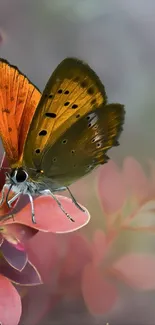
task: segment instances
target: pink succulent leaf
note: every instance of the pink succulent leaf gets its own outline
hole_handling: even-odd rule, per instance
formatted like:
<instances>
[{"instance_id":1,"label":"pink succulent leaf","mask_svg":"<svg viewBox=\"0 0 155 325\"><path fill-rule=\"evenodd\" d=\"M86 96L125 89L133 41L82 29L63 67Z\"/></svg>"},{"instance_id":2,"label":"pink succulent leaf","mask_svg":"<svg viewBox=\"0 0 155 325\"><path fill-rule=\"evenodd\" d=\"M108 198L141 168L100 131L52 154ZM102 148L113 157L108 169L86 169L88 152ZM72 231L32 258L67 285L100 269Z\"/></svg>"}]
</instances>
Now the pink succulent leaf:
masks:
<instances>
[{"instance_id":1,"label":"pink succulent leaf","mask_svg":"<svg viewBox=\"0 0 155 325\"><path fill-rule=\"evenodd\" d=\"M54 274L57 270L57 274L60 266L63 274L63 278L69 276L75 276L81 274L84 266L92 259L91 246L85 237L79 234L75 233L66 234L60 236L52 233L48 233L38 232L38 234L34 237L27 243L26 248L29 258L39 271L43 280L46 284L50 278L51 280L51 273Z\"/></svg>"},{"instance_id":2,"label":"pink succulent leaf","mask_svg":"<svg viewBox=\"0 0 155 325\"><path fill-rule=\"evenodd\" d=\"M43 282L48 282L48 279L51 279L51 274L53 274L55 269L57 269L59 265L61 257L61 252L64 248L64 244L60 235L60 237L55 234L51 233L38 232L36 236L34 236L31 240L27 242L26 246L26 250L28 254L29 258L35 266L41 275Z\"/></svg>"},{"instance_id":3,"label":"pink succulent leaf","mask_svg":"<svg viewBox=\"0 0 155 325\"><path fill-rule=\"evenodd\" d=\"M4 238L5 238L11 243L17 246L18 244L18 247L17 248L22 250L24 246L24 244L34 236L37 234L38 230L32 228L21 224L18 224L15 222L11 224L7 224L3 226L1 226L1 232ZM21 248L20 249L19 244L21 244Z\"/></svg>"},{"instance_id":4,"label":"pink succulent leaf","mask_svg":"<svg viewBox=\"0 0 155 325\"><path fill-rule=\"evenodd\" d=\"M155 290L155 259L154 255L148 254L138 254L132 253L134 254L127 255L122 257L113 264L112 270L118 278L119 280L123 281L127 284L135 289L144 290Z\"/></svg>"},{"instance_id":5,"label":"pink succulent leaf","mask_svg":"<svg viewBox=\"0 0 155 325\"><path fill-rule=\"evenodd\" d=\"M126 199L126 189L124 184L122 175L120 171L116 165L113 161L109 161L106 165L104 165L100 172L99 176L98 187L99 195L104 212L108 215L111 214L111 215L115 213L121 209Z\"/></svg>"},{"instance_id":6,"label":"pink succulent leaf","mask_svg":"<svg viewBox=\"0 0 155 325\"><path fill-rule=\"evenodd\" d=\"M122 226L122 228L127 228L140 230L145 231L150 231L154 232L155 230L155 200L151 200L142 205L139 209L125 220Z\"/></svg>"},{"instance_id":7,"label":"pink succulent leaf","mask_svg":"<svg viewBox=\"0 0 155 325\"><path fill-rule=\"evenodd\" d=\"M61 210L56 201L50 196L41 196L35 199L34 204L36 219L36 224L32 224L31 209L30 203L26 206L19 212L15 216L15 222L11 219L7 221L7 224L12 224L13 222L29 226L37 230L44 231L48 231L56 233L65 233L74 231L84 226L88 223L90 219L90 215L88 211L84 208L86 212L83 212L75 206L71 199L58 195L57 194L57 198L61 203L69 215L71 215L75 222L70 221L66 216Z\"/></svg>"},{"instance_id":8,"label":"pink succulent leaf","mask_svg":"<svg viewBox=\"0 0 155 325\"><path fill-rule=\"evenodd\" d=\"M83 273L82 282L82 291L85 302L90 312L91 313L97 315L101 315L110 311L113 307L117 301L118 297L117 289L116 288L113 284L109 282L104 279L104 274L100 271L98 267L97 267L92 264L88 264L85 268Z\"/></svg>"},{"instance_id":9,"label":"pink succulent leaf","mask_svg":"<svg viewBox=\"0 0 155 325\"><path fill-rule=\"evenodd\" d=\"M21 315L21 310L22 310L20 297L18 293L14 287L8 279L1 275L0 276L0 323L3 325L18 325Z\"/></svg>"},{"instance_id":10,"label":"pink succulent leaf","mask_svg":"<svg viewBox=\"0 0 155 325\"><path fill-rule=\"evenodd\" d=\"M27 255L25 251L22 251L18 250L7 241L5 239L3 243L1 246L1 251L5 259L10 265L11 266L19 271L23 271L22 270L25 266L27 262Z\"/></svg>"},{"instance_id":11,"label":"pink succulent leaf","mask_svg":"<svg viewBox=\"0 0 155 325\"><path fill-rule=\"evenodd\" d=\"M17 271L19 270L13 268L10 264L8 264L6 260L1 258L0 263L1 274L5 276L14 283L16 284L25 285L37 285L42 283L41 278L38 272L34 266L28 261L26 264L25 268L21 271Z\"/></svg>"}]
</instances>

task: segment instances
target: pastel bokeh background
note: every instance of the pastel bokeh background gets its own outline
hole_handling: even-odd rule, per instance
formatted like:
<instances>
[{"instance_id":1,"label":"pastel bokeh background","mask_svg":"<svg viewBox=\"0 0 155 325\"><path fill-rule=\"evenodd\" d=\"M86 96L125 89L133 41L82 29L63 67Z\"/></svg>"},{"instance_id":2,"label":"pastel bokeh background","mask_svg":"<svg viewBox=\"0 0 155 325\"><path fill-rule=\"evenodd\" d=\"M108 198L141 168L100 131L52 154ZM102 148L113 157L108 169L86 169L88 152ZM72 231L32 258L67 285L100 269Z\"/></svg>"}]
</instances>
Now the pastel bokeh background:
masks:
<instances>
[{"instance_id":1,"label":"pastel bokeh background","mask_svg":"<svg viewBox=\"0 0 155 325\"><path fill-rule=\"evenodd\" d=\"M109 102L119 102L126 105L126 118L123 132L120 139L120 146L111 150L109 155L112 160L106 165L101 167L90 175L74 184L71 188L77 200L89 210L91 217L89 224L82 229L70 234L38 233L26 244L29 259L41 274L44 284L34 287L16 286L22 301L22 316L19 325L64 324L103 325L151 325L155 323L155 256L155 155L154 151L155 131L155 42L154 38L155 22L155 2L151 0L146 1L140 0L46 0L42 1L34 0L0 0L0 56L17 66L42 90L51 73L60 61L67 56L74 56L87 61L101 78L105 86ZM42 214L48 214L48 206L42 209ZM2 325L17 325L15 321L11 323Z\"/></svg>"}]
</instances>

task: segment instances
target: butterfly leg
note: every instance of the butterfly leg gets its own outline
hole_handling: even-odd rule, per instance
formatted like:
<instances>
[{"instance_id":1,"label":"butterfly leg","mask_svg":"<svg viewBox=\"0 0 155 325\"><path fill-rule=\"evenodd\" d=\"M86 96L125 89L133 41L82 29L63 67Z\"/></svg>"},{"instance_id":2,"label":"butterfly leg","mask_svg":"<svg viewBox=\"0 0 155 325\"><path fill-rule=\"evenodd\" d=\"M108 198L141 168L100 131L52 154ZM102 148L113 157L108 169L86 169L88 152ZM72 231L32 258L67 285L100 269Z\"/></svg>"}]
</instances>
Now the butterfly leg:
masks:
<instances>
[{"instance_id":1,"label":"butterfly leg","mask_svg":"<svg viewBox=\"0 0 155 325\"><path fill-rule=\"evenodd\" d=\"M51 195L54 200L55 200L62 211L70 221L75 222L75 220L66 212L61 203L53 193L49 190L45 190L39 193L45 195L47 192L47 195Z\"/></svg>"},{"instance_id":2,"label":"butterfly leg","mask_svg":"<svg viewBox=\"0 0 155 325\"><path fill-rule=\"evenodd\" d=\"M9 187L6 197L6 202L8 207L11 208L11 205L9 203L9 195L13 186L13 185L12 183ZM13 200L14 202L14 198L13 196ZM16 195L15 194L15 196L16 196Z\"/></svg>"},{"instance_id":3,"label":"butterfly leg","mask_svg":"<svg viewBox=\"0 0 155 325\"><path fill-rule=\"evenodd\" d=\"M73 195L68 187L65 188L68 190L68 191L74 204L75 204L75 206L83 212L85 212L85 211L78 203Z\"/></svg>"},{"instance_id":4,"label":"butterfly leg","mask_svg":"<svg viewBox=\"0 0 155 325\"><path fill-rule=\"evenodd\" d=\"M13 213L12 215L7 216L9 215L1 217L0 220L2 222L8 221L8 220L12 218L14 222L15 220Z\"/></svg>"},{"instance_id":5,"label":"butterfly leg","mask_svg":"<svg viewBox=\"0 0 155 325\"><path fill-rule=\"evenodd\" d=\"M34 204L32 195L29 193L26 194L30 197L29 198L31 206L32 220L33 223L36 224L35 214L34 209Z\"/></svg>"},{"instance_id":6,"label":"butterfly leg","mask_svg":"<svg viewBox=\"0 0 155 325\"><path fill-rule=\"evenodd\" d=\"M11 205L21 194L21 192L17 192L19 193L15 194L15 196L8 201L7 202L8 205L11 209Z\"/></svg>"},{"instance_id":7,"label":"butterfly leg","mask_svg":"<svg viewBox=\"0 0 155 325\"><path fill-rule=\"evenodd\" d=\"M56 197L57 196L54 196L52 192L50 194L57 203L60 208L62 211L70 221L75 222L75 221L65 210L60 202Z\"/></svg>"},{"instance_id":8,"label":"butterfly leg","mask_svg":"<svg viewBox=\"0 0 155 325\"><path fill-rule=\"evenodd\" d=\"M8 188L8 185L6 184L5 183L2 189L0 201L0 205L4 202L5 194L5 189Z\"/></svg>"}]
</instances>

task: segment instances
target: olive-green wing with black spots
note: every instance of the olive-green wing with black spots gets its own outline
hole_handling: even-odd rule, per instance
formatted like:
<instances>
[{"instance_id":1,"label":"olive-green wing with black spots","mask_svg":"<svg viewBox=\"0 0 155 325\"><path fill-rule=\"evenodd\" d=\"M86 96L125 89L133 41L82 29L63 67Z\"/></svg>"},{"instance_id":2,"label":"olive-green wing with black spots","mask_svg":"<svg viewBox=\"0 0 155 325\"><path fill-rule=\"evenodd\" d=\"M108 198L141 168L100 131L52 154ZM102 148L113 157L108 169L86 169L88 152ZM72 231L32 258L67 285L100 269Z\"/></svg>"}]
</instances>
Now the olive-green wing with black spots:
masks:
<instances>
[{"instance_id":1,"label":"olive-green wing with black spots","mask_svg":"<svg viewBox=\"0 0 155 325\"><path fill-rule=\"evenodd\" d=\"M116 104L107 105L106 93L103 85L96 74L88 65L77 59L67 58L56 69L52 75L46 86L39 104L37 108L31 124L24 151L24 164L31 176L32 173L35 179L33 170L37 170L37 179L47 183L53 182L60 185L65 186L92 170L97 165L106 161L105 152L116 143L116 139L118 138L124 118L124 109L122 105ZM40 177L38 175L40 170Z\"/></svg>"}]
</instances>

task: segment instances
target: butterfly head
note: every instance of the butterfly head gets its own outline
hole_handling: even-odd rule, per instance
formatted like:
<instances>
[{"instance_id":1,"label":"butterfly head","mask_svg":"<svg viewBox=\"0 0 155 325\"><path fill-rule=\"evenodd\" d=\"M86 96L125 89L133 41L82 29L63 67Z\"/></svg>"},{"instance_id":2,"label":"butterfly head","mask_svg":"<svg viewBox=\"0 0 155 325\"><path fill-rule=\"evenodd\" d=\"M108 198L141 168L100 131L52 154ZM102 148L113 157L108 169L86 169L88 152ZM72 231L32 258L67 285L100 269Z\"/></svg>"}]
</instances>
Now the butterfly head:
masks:
<instances>
[{"instance_id":1,"label":"butterfly head","mask_svg":"<svg viewBox=\"0 0 155 325\"><path fill-rule=\"evenodd\" d=\"M6 173L6 176L13 185L16 185L26 182L28 178L28 174L22 167L18 167L20 168L12 169L10 173Z\"/></svg>"}]
</instances>

